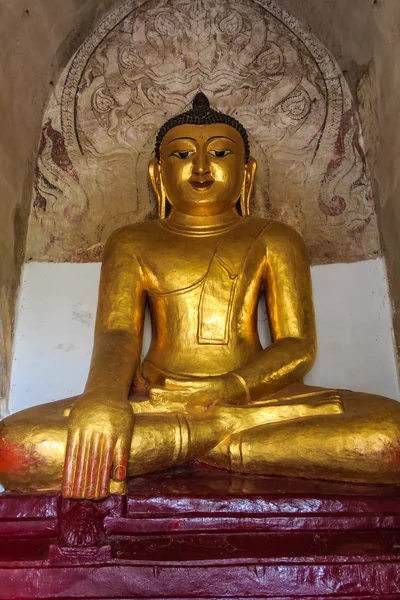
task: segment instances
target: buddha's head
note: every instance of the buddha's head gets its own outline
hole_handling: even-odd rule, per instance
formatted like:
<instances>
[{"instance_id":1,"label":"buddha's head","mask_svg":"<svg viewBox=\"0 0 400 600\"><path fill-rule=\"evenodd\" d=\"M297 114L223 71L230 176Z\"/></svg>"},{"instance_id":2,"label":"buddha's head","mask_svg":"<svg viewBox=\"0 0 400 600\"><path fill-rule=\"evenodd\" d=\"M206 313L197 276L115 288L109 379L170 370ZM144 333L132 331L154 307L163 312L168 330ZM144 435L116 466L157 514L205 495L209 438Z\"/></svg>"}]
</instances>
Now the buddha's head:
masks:
<instances>
[{"instance_id":1,"label":"buddha's head","mask_svg":"<svg viewBox=\"0 0 400 600\"><path fill-rule=\"evenodd\" d=\"M236 207L239 201L242 215L249 215L250 198L253 187L256 168L256 162L250 155L247 133L243 126L232 117L212 109L206 96L202 93L197 93L191 109L172 118L165 123L158 132L155 149L155 158L150 162L149 173L153 188L157 198L160 218L165 218L167 202L177 211L187 215L210 216L221 214Z\"/></svg>"}]
</instances>

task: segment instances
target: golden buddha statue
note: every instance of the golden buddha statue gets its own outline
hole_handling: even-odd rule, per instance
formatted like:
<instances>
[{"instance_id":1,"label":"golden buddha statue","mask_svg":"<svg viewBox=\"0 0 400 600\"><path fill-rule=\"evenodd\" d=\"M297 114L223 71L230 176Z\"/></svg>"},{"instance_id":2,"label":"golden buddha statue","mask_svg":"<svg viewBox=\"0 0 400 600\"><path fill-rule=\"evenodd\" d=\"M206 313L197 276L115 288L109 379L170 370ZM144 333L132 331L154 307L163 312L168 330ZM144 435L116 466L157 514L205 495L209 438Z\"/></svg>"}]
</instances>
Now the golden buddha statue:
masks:
<instances>
[{"instance_id":1,"label":"golden buddha statue","mask_svg":"<svg viewBox=\"0 0 400 600\"><path fill-rule=\"evenodd\" d=\"M244 128L234 119L211 108L205 95L197 94L191 109L167 121L158 133L155 156L148 171L159 204L159 220L130 225L116 231L107 242L103 260L93 354L86 389L81 396L30 408L4 419L1 425L0 481L9 491L61 490L64 497L96 499L124 491L126 477L164 469L195 460L235 472L372 483L400 483L400 406L396 401L363 393L304 386L302 378L311 369L317 351L309 262L302 238L283 223L250 217L249 209L256 168ZM262 349L257 332L257 306L261 291L265 296L272 338L271 346ZM146 301L151 309L152 342L144 363L140 364Z\"/></svg>"}]
</instances>

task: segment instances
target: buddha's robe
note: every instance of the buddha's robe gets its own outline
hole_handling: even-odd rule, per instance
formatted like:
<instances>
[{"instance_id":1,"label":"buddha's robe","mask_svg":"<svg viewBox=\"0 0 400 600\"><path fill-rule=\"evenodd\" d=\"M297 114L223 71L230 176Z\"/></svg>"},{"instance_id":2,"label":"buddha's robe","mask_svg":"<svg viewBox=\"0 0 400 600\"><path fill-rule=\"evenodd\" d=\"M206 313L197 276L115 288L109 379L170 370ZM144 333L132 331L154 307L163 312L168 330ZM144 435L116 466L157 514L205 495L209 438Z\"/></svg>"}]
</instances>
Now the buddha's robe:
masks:
<instances>
[{"instance_id":1,"label":"buddha's robe","mask_svg":"<svg viewBox=\"0 0 400 600\"><path fill-rule=\"evenodd\" d=\"M377 483L400 483L399 462L399 438L400 406L394 401L377 396L305 386L301 382L291 383L271 393L264 376L269 354L260 345L257 328L257 304L262 289L267 296L274 296L273 280L266 275L270 223L260 219L246 218L225 235L216 237L214 251L207 267L188 286L164 291L155 285L147 285L146 291L152 315L152 343L142 366L143 375L148 384L161 386L167 377L208 377L233 372L242 382L247 395L245 405L237 406L216 401L204 410L185 404L181 408L158 405L136 391L130 398L135 420L128 474L134 475L162 469L196 459L218 467L246 473L285 475ZM25 410L5 419L1 425L0 481L9 489L54 489L60 485L64 461L69 411L74 399L68 399ZM293 307L287 297L275 297L276 312L285 311L283 322L304 309L301 305ZM291 277L296 277L295 256Z\"/></svg>"}]
</instances>

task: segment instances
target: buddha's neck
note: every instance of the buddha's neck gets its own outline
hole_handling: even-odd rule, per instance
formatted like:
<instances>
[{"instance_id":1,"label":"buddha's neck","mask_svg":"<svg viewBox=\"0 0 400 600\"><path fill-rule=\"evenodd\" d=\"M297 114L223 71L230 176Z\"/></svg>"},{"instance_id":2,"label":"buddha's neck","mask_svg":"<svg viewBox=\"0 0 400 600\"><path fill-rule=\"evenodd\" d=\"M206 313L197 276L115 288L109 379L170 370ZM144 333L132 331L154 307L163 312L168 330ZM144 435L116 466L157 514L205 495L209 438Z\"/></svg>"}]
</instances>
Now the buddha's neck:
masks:
<instances>
[{"instance_id":1,"label":"buddha's neck","mask_svg":"<svg viewBox=\"0 0 400 600\"><path fill-rule=\"evenodd\" d=\"M187 235L201 236L214 235L227 231L237 224L241 218L234 207L228 211L217 215L207 216L200 216L184 214L172 209L170 215L162 222L166 227L180 233Z\"/></svg>"}]
</instances>

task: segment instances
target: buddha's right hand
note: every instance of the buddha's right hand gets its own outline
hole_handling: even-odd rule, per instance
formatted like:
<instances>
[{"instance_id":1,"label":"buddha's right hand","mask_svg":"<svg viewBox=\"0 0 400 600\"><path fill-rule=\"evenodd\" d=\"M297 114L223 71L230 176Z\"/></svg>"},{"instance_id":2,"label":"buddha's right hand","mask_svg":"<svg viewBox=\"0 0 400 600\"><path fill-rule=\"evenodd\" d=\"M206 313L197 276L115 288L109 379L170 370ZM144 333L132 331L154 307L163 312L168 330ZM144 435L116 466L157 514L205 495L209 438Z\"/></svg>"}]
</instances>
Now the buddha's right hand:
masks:
<instances>
[{"instance_id":1,"label":"buddha's right hand","mask_svg":"<svg viewBox=\"0 0 400 600\"><path fill-rule=\"evenodd\" d=\"M68 418L69 422L62 492L64 497L97 499L106 497L109 492L111 474L114 481L120 482L125 480L126 476L133 429L133 411L125 395L114 388L103 387L87 391L75 401Z\"/></svg>"}]
</instances>

